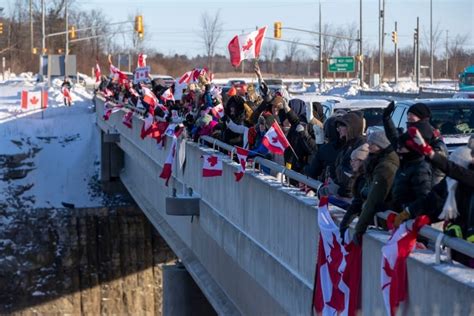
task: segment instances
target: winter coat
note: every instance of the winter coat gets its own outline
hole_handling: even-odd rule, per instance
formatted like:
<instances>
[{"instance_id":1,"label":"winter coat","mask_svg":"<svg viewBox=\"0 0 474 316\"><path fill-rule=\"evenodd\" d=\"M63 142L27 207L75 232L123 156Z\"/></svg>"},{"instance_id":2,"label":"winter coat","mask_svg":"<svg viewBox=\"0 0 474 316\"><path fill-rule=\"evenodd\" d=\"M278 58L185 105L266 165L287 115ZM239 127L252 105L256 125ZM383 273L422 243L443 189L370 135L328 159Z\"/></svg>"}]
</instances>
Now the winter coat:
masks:
<instances>
[{"instance_id":1,"label":"winter coat","mask_svg":"<svg viewBox=\"0 0 474 316\"><path fill-rule=\"evenodd\" d=\"M353 183L353 187L352 192L353 198L350 205L347 210L340 224L340 230L345 230L351 224L355 217L357 217L361 213L363 204L367 196L363 196L363 189L366 185L366 176L365 172L356 176Z\"/></svg>"},{"instance_id":2,"label":"winter coat","mask_svg":"<svg viewBox=\"0 0 474 316\"><path fill-rule=\"evenodd\" d=\"M446 174L446 176L450 177L458 181L464 185L468 186L472 189L474 189L474 168L467 169L462 167L463 166L458 165L451 161L445 156L437 153L436 152L431 161L432 165L440 170Z\"/></svg>"},{"instance_id":3,"label":"winter coat","mask_svg":"<svg viewBox=\"0 0 474 316\"><path fill-rule=\"evenodd\" d=\"M379 211L383 211L388 197L398 168L400 163L398 156L390 146L388 148L377 154L370 154L366 166L366 182L360 195L365 198L361 209L361 213L356 228L356 233L363 233L366 231L367 227L372 221L375 214Z\"/></svg>"},{"instance_id":4,"label":"winter coat","mask_svg":"<svg viewBox=\"0 0 474 316\"><path fill-rule=\"evenodd\" d=\"M424 157L421 156L409 161L405 161L401 159L399 168L395 176L391 193L392 194L391 209L396 212L401 212L405 207L409 208L410 212L416 207L417 202L425 198L431 190L432 177L431 166L426 162Z\"/></svg>"},{"instance_id":5,"label":"winter coat","mask_svg":"<svg viewBox=\"0 0 474 316\"><path fill-rule=\"evenodd\" d=\"M305 166L309 163L309 158L313 153L316 149L316 144L314 139L310 135L308 131L308 125L303 119L302 114L298 117L294 111L290 110L286 116L291 125L287 135L287 138L290 144L293 148L298 158L296 158L291 148L287 148L284 153L285 164L290 162L291 166L291 169L298 172L302 171ZM304 129L301 133L296 131L298 125L302 125ZM299 100L304 106L304 102L300 100Z\"/></svg>"},{"instance_id":6,"label":"winter coat","mask_svg":"<svg viewBox=\"0 0 474 316\"><path fill-rule=\"evenodd\" d=\"M309 164L304 169L304 173L308 176L314 179L324 181L327 175L333 179L336 179L336 172L335 161L342 145L336 127L336 117L329 117L324 124L324 132L328 142L320 146L319 147L317 153L313 157Z\"/></svg>"},{"instance_id":7,"label":"winter coat","mask_svg":"<svg viewBox=\"0 0 474 316\"><path fill-rule=\"evenodd\" d=\"M363 118L359 113L354 112L350 112L337 119L337 123L339 121L343 123L347 126L348 134L337 156L335 164L336 168L336 174L335 183L339 185L338 195L344 197L352 197L351 188L353 184L353 179L351 176L352 172L352 168L350 164L350 157L353 150L366 142L366 138L362 135L364 127Z\"/></svg>"}]
</instances>

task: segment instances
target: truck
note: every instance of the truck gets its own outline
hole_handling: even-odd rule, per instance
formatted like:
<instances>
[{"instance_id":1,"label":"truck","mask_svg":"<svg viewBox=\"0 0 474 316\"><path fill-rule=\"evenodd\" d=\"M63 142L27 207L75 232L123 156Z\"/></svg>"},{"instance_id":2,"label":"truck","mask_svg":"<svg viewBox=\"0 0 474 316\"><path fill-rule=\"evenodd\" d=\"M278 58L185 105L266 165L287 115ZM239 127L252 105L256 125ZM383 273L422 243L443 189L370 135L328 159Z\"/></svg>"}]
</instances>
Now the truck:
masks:
<instances>
[{"instance_id":1,"label":"truck","mask_svg":"<svg viewBox=\"0 0 474 316\"><path fill-rule=\"evenodd\" d=\"M459 74L459 90L462 91L474 91L474 65L471 65L467 67Z\"/></svg>"}]
</instances>

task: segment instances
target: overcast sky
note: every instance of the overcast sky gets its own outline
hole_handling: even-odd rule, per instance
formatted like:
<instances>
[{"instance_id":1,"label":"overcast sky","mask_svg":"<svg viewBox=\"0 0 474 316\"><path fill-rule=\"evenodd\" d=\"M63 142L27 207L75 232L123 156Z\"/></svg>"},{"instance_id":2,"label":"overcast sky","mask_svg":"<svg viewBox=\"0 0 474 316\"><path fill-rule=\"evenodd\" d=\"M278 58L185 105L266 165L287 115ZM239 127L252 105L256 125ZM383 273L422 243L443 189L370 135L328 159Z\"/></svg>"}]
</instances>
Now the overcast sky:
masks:
<instances>
[{"instance_id":1,"label":"overcast sky","mask_svg":"<svg viewBox=\"0 0 474 316\"><path fill-rule=\"evenodd\" d=\"M219 11L224 31L218 46L218 53L225 54L227 45L231 38L242 31L249 32L257 26L269 26L267 36L273 37L273 22L281 21L284 27L291 27L311 30L315 30L318 23L318 0L267 0L211 1L169 0L165 2L160 0L77 0L75 4L84 10L98 9L104 12L114 22L126 20L130 14L140 13L144 15L145 29L148 46L166 54L186 54L192 56L203 53L203 46L199 37L200 21L203 11L212 15ZM429 26L430 0L386 0L386 50L393 49L390 33L393 29L394 22L398 20L399 42L400 47L411 45L413 40L413 31L416 25L416 16L420 17L422 38L428 38ZM467 48L474 49L474 0L433 0L433 28L438 27L442 32L442 41L437 51L444 54L447 29L451 38L459 34L468 34L468 41L463 45ZM321 0L323 16L322 21L336 26L344 26L354 23L359 24L359 0ZM363 31L365 43L373 48L378 47L378 0L363 0ZM303 42L309 42L313 36L303 33L283 29L283 39L288 40L298 38ZM0 0L0 6L8 1Z\"/></svg>"}]
</instances>

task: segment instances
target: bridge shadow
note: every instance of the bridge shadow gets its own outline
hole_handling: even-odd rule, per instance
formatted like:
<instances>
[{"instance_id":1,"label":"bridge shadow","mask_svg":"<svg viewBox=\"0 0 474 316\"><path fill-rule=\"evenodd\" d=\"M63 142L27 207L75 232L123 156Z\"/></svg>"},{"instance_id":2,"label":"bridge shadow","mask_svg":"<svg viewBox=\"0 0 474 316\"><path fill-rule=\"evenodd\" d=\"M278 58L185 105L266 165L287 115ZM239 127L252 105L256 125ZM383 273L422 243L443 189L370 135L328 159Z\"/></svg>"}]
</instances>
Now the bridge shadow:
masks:
<instances>
[{"instance_id":1,"label":"bridge shadow","mask_svg":"<svg viewBox=\"0 0 474 316\"><path fill-rule=\"evenodd\" d=\"M160 314L162 302L162 275L161 266L175 261L176 257L139 208L135 206L126 207L75 209L42 209L31 211L18 211L15 216L5 217L0 214L0 219L4 228L0 232L0 251L3 255L0 259L0 314L22 314L26 313L53 314Z\"/></svg>"}]
</instances>

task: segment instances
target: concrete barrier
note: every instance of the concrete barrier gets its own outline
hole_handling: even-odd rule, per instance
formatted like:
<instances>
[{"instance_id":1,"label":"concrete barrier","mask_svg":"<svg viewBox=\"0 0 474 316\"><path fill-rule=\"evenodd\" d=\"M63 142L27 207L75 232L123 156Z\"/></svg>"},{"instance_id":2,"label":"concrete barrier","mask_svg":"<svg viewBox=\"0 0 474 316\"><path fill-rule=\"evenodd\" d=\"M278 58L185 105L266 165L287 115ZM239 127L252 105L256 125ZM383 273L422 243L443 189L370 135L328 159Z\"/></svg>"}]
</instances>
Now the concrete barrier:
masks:
<instances>
[{"instance_id":1,"label":"concrete barrier","mask_svg":"<svg viewBox=\"0 0 474 316\"><path fill-rule=\"evenodd\" d=\"M286 187L272 177L247 171L240 183L235 182L233 173L237 170L237 164L223 154L224 172L223 177L205 178L201 176L202 154L212 152L210 148L204 148L195 143L180 142L177 157L184 150L186 154L185 169L175 166L169 188L164 186L164 180L158 177L168 152L169 140L164 150L160 150L153 139L141 140L139 136L142 122L137 116L133 118L133 129L128 129L121 122L123 112L117 112L105 123L98 114L97 123L102 130L121 134L118 145L124 152L124 168L121 174L121 179L137 202L179 257L218 313L227 314L276 314L309 315L311 304L318 237L316 199L306 197L296 188ZM407 313L417 315L425 315L434 313L468 315L474 312L474 271L457 265L442 264L436 265L426 259L435 257L432 253L425 254L416 252L408 261L410 291ZM364 236L362 296L363 315L384 314L384 308L380 286L381 248L388 236L386 232L369 232ZM200 216L191 222L189 217L166 216L165 198L171 195L172 187L185 194L189 186L201 197ZM332 208L338 221L341 215L340 210ZM97 113L102 113L103 105L98 102Z\"/></svg>"}]
</instances>

